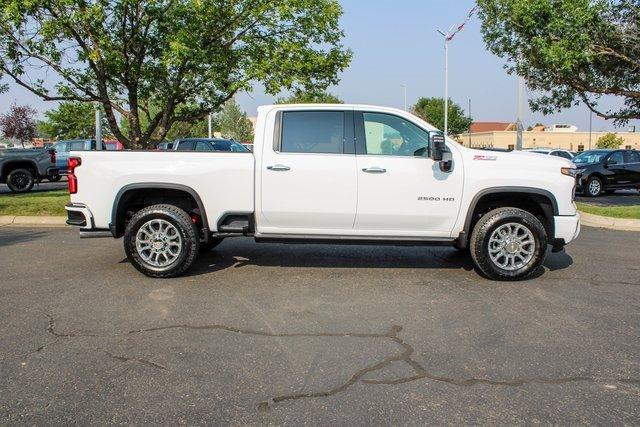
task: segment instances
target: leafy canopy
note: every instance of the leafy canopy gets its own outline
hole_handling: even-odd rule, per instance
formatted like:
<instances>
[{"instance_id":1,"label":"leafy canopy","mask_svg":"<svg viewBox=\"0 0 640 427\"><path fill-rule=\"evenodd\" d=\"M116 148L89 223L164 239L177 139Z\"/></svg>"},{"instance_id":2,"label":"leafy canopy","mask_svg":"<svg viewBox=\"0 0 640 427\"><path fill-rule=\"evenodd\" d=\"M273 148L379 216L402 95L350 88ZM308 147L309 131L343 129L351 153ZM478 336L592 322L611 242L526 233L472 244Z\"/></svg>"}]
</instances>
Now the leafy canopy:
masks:
<instances>
[{"instance_id":1,"label":"leafy canopy","mask_svg":"<svg viewBox=\"0 0 640 427\"><path fill-rule=\"evenodd\" d=\"M444 129L444 98L427 98L421 97L412 108L412 112L439 129ZM450 135L458 135L462 133L467 132L472 121L472 119L466 116L463 109L459 105L454 103L449 98L448 107L448 131Z\"/></svg>"},{"instance_id":2,"label":"leafy canopy","mask_svg":"<svg viewBox=\"0 0 640 427\"><path fill-rule=\"evenodd\" d=\"M225 103L223 109L217 117L217 128L224 137L234 139L235 141L247 143L253 141L253 126L246 113L241 110L235 100L231 99Z\"/></svg>"},{"instance_id":3,"label":"leafy canopy","mask_svg":"<svg viewBox=\"0 0 640 427\"><path fill-rule=\"evenodd\" d=\"M13 103L7 113L0 115L0 127L5 137L18 140L24 148L24 143L31 140L37 136L36 127L36 123L34 118L36 114L36 110L28 106L18 106Z\"/></svg>"},{"instance_id":4,"label":"leafy canopy","mask_svg":"<svg viewBox=\"0 0 640 427\"><path fill-rule=\"evenodd\" d=\"M37 122L37 129L40 136L53 139L72 139L81 138L83 139L95 137L95 108L91 103L72 102L63 102L55 109L48 110L44 114L47 119ZM109 134L109 130L107 121L103 117L103 135Z\"/></svg>"},{"instance_id":5,"label":"leafy canopy","mask_svg":"<svg viewBox=\"0 0 640 427\"><path fill-rule=\"evenodd\" d=\"M607 133L598 139L597 144L597 148L606 149L612 149L618 148L624 143L624 139L622 137L618 137L615 133Z\"/></svg>"},{"instance_id":6,"label":"leafy canopy","mask_svg":"<svg viewBox=\"0 0 640 427\"><path fill-rule=\"evenodd\" d=\"M338 75L350 62L351 52L342 45L343 32L338 24L342 10L337 0L166 0L0 0L0 71L45 100L99 102L103 106L111 132L128 147L146 147L152 139L163 140L174 123L196 121L217 110L238 91L249 91L254 83L261 83L269 94L276 94L283 90L322 90L338 81ZM51 77L45 81L36 79L43 67ZM120 126L118 115L125 117L129 126L125 132Z\"/></svg>"},{"instance_id":7,"label":"leafy canopy","mask_svg":"<svg viewBox=\"0 0 640 427\"><path fill-rule=\"evenodd\" d=\"M549 114L584 102L594 113L604 118L614 120L619 126L631 119L640 119L640 0L478 0L483 36L488 48L495 54L507 60L505 67L508 71L526 77L528 87L540 94L529 102L533 110ZM620 100L620 108L606 109L601 106L601 98L608 95Z\"/></svg>"},{"instance_id":8,"label":"leafy canopy","mask_svg":"<svg viewBox=\"0 0 640 427\"><path fill-rule=\"evenodd\" d=\"M308 91L298 91L288 97L280 98L275 102L278 104L293 104L306 103L337 104L341 104L344 102L341 99L334 95L327 92L321 91L316 91L312 92Z\"/></svg>"}]
</instances>

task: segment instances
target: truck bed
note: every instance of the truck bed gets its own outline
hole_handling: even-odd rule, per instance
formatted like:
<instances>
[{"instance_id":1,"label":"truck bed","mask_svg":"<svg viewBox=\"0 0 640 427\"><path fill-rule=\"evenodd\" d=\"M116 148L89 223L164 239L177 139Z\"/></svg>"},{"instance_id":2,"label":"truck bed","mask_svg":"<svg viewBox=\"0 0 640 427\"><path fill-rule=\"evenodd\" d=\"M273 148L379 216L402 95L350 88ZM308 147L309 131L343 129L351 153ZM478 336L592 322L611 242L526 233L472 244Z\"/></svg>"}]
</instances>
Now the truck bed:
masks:
<instances>
[{"instance_id":1,"label":"truck bed","mask_svg":"<svg viewBox=\"0 0 640 427\"><path fill-rule=\"evenodd\" d=\"M243 213L252 213L254 209L254 158L252 153L224 152L129 151L71 151L70 157L80 157L82 163L74 170L78 181L78 192L71 195L71 202L91 207L95 228L109 229L113 204L119 192L127 188L149 186L172 188L181 186L192 189L201 199L207 214L207 222L211 231L217 230L217 222L226 212Z\"/></svg>"}]
</instances>

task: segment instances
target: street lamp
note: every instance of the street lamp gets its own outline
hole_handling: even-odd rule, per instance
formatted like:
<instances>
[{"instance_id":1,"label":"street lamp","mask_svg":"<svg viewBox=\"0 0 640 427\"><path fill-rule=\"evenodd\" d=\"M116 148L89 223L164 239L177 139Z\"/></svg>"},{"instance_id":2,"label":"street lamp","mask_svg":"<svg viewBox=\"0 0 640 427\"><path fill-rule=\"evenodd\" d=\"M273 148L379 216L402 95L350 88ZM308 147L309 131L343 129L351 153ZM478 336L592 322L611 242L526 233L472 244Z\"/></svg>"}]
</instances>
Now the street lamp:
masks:
<instances>
[{"instance_id":1,"label":"street lamp","mask_svg":"<svg viewBox=\"0 0 640 427\"><path fill-rule=\"evenodd\" d=\"M443 36L444 41L445 59L445 63L444 68L445 78L444 109L444 128L443 130L445 135L448 135L448 44L455 36L458 33L463 29L465 25L470 19L477 8L475 5L468 13L464 22L454 29L455 25L453 25L448 29L446 33L440 30L436 31Z\"/></svg>"},{"instance_id":2,"label":"street lamp","mask_svg":"<svg viewBox=\"0 0 640 427\"><path fill-rule=\"evenodd\" d=\"M407 86L404 84L402 84L401 87L403 88L404 98L404 111L407 111Z\"/></svg>"}]
</instances>

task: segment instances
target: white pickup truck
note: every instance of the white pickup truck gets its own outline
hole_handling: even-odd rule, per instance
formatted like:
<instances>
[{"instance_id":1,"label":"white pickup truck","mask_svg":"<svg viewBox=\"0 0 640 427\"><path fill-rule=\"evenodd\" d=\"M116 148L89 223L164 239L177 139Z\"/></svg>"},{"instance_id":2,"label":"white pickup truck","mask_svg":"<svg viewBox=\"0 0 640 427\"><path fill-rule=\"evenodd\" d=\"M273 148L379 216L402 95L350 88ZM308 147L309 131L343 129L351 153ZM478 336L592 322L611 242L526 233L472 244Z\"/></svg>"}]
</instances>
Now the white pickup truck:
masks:
<instances>
[{"instance_id":1,"label":"white pickup truck","mask_svg":"<svg viewBox=\"0 0 640 427\"><path fill-rule=\"evenodd\" d=\"M356 105L275 105L259 107L253 152L117 151L72 152L69 164L71 203L67 206L68 224L80 227L81 237L107 236L124 237L124 249L132 264L141 272L151 277L172 277L187 271L200 251L211 249L227 237L248 236L259 242L447 245L469 252L477 268L491 279L512 280L530 277L543 262L549 244L555 252L577 237L581 226L574 201L576 167L566 159L518 152L504 153L466 149L411 113L391 108Z\"/></svg>"}]
</instances>

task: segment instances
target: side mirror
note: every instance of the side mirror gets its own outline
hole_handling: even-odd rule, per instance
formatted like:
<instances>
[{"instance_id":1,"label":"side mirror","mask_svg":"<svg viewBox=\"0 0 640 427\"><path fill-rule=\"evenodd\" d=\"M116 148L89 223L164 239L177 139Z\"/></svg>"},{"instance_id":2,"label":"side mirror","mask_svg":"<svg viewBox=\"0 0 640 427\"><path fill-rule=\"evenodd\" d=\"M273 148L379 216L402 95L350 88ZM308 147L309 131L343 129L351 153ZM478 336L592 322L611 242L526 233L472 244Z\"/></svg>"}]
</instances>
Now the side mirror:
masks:
<instances>
[{"instance_id":1,"label":"side mirror","mask_svg":"<svg viewBox=\"0 0 640 427\"><path fill-rule=\"evenodd\" d=\"M606 160L605 164L610 165L618 164L616 163L618 162L614 159L612 159L610 158Z\"/></svg>"},{"instance_id":2,"label":"side mirror","mask_svg":"<svg viewBox=\"0 0 640 427\"><path fill-rule=\"evenodd\" d=\"M443 155L446 149L444 133L440 131L431 131L430 134L430 158L435 161L443 161Z\"/></svg>"}]
</instances>

